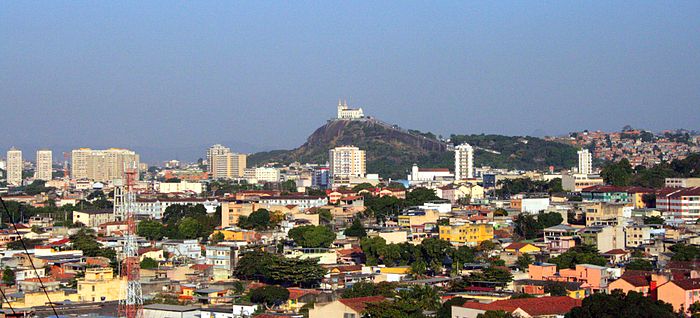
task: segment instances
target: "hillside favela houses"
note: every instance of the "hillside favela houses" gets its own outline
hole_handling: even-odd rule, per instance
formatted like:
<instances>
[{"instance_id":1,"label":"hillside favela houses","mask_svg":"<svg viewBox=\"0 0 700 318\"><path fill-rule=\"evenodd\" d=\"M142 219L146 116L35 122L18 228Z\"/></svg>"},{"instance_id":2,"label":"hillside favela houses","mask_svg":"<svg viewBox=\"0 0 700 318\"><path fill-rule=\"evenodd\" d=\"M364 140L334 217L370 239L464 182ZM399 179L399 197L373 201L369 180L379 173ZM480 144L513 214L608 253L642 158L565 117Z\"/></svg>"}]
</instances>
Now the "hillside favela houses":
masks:
<instances>
[{"instance_id":1,"label":"hillside favela houses","mask_svg":"<svg viewBox=\"0 0 700 318\"><path fill-rule=\"evenodd\" d=\"M77 316L91 314L104 317L125 316L126 307L144 317L263 317L359 318L364 317L614 317L600 313L610 307L625 317L694 317L700 313L700 169L700 157L696 134L678 142L674 132L658 133L632 129L610 133L586 131L548 138L490 135L452 135L448 138L383 122L339 100L336 116L315 131L301 147L287 151L246 153L224 144L202 145L201 160L172 159L162 162L144 162L136 150L78 148L62 156L50 149L38 149L35 162L23 155L36 149L9 149L3 161L3 226L0 230L2 314L7 317Z\"/></svg>"}]
</instances>

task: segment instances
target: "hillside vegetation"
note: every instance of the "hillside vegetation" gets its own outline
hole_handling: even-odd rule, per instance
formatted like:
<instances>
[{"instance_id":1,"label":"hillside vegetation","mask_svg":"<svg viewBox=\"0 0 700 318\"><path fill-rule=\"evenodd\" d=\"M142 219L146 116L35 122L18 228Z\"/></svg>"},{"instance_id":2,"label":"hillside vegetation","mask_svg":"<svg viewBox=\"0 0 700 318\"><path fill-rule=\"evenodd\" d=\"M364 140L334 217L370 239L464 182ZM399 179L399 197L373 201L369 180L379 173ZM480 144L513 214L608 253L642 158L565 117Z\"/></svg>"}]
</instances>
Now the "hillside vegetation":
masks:
<instances>
[{"instance_id":1,"label":"hillside vegetation","mask_svg":"<svg viewBox=\"0 0 700 318\"><path fill-rule=\"evenodd\" d=\"M435 138L433 134L401 129L372 119L365 120L333 120L322 126L309 136L306 143L293 150L277 150L252 154L248 159L251 166L271 162L288 163L296 161L307 163L324 163L328 161L328 150L336 146L353 145L365 150L367 154L367 172L378 173L383 177L405 178L414 162L422 167L444 167L453 169L454 161L454 153L448 150L448 144ZM454 144L466 142L476 146L475 161L477 166L486 165L498 168L527 169L545 169L551 165L559 168L576 165L576 149L570 146L531 137L514 137L482 134L480 135L454 135L450 138Z\"/></svg>"}]
</instances>

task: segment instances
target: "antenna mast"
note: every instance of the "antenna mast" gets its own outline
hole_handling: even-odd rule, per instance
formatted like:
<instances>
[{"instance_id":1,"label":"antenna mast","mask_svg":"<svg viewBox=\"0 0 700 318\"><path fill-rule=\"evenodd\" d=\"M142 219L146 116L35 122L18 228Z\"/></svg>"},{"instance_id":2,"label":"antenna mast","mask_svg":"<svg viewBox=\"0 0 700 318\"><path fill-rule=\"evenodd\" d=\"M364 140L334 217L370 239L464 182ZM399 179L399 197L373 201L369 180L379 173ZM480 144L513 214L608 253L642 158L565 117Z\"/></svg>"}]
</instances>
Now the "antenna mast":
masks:
<instances>
[{"instance_id":1,"label":"antenna mast","mask_svg":"<svg viewBox=\"0 0 700 318\"><path fill-rule=\"evenodd\" d=\"M124 172L126 180L126 192L123 204L127 225L127 229L123 251L123 260L120 268L122 277L126 276L126 283L122 284L119 302L119 317L134 318L143 318L143 299L142 290L140 282L140 265L138 253L138 245L136 237L135 212L135 195L134 187L137 177L137 169L134 167L127 167Z\"/></svg>"}]
</instances>

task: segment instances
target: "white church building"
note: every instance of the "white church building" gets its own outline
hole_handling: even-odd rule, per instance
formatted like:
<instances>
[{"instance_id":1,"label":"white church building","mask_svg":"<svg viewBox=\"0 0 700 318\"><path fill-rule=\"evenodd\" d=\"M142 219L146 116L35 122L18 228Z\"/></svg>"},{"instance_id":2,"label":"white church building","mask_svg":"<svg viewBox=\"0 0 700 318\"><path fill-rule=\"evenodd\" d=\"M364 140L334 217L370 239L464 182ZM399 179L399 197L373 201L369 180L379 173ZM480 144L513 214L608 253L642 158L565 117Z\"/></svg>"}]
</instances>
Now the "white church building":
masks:
<instances>
[{"instance_id":1,"label":"white church building","mask_svg":"<svg viewBox=\"0 0 700 318\"><path fill-rule=\"evenodd\" d=\"M342 102L339 100L338 102L337 119L359 119L364 117L364 114L362 108L352 109L348 107L347 102L347 101Z\"/></svg>"}]
</instances>

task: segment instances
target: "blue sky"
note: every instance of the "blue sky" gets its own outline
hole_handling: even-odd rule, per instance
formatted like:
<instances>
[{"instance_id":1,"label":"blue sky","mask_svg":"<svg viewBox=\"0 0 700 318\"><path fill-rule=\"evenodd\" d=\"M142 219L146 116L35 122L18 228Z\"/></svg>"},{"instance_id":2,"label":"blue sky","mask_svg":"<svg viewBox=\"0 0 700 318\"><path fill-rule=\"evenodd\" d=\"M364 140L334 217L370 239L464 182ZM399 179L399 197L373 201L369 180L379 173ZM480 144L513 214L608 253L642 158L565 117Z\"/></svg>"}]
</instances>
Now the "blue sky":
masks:
<instances>
[{"instance_id":1,"label":"blue sky","mask_svg":"<svg viewBox=\"0 0 700 318\"><path fill-rule=\"evenodd\" d=\"M534 2L527 1L355 2L200 1L186 2L152 1L67 1L25 2L14 1L0 3L0 150L19 145L31 158L37 147L50 147L58 151L85 146L94 148L120 146L139 150L147 162L172 158L191 160L201 157L208 144L223 143L244 152L295 147L334 114L338 97L346 98L351 105L364 107L366 113L401 126L446 135L451 133L556 134L585 129L619 130L624 124L656 130L671 128L700 129L700 1Z\"/></svg>"}]
</instances>

